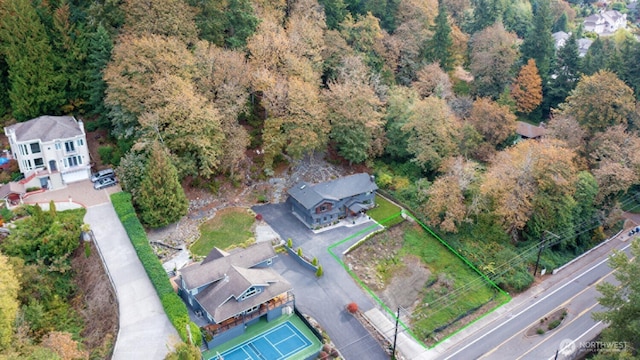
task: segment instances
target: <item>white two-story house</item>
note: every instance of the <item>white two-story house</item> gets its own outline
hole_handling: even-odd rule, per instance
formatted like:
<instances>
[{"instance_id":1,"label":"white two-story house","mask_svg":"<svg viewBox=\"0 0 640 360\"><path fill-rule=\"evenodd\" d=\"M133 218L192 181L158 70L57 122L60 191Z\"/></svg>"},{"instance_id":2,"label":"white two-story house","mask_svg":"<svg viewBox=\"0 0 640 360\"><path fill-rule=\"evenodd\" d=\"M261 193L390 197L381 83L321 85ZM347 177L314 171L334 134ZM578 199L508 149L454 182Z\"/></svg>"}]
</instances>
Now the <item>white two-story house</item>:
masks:
<instances>
[{"instance_id":1,"label":"white two-story house","mask_svg":"<svg viewBox=\"0 0 640 360\"><path fill-rule=\"evenodd\" d=\"M56 188L68 183L84 180L90 178L90 160L84 127L83 123L72 116L41 116L34 119L5 127L5 133L8 138L13 156L17 160L20 170L25 177L24 183L28 186L38 186L50 188Z\"/></svg>"}]
</instances>

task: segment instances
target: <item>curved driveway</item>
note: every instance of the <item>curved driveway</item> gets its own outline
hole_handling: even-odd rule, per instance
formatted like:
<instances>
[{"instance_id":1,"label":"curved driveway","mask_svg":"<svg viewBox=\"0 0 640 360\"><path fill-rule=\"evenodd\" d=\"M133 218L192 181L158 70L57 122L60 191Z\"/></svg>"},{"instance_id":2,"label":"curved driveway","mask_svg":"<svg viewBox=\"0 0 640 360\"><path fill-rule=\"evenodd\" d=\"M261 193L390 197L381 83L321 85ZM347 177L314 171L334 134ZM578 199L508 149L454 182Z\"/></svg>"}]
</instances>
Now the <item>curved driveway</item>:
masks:
<instances>
[{"instance_id":1,"label":"curved driveway","mask_svg":"<svg viewBox=\"0 0 640 360\"><path fill-rule=\"evenodd\" d=\"M112 359L118 360L141 359L163 359L175 343L181 341L177 332L169 321L157 295L110 201L109 194L118 191L119 187L96 191L89 181L82 181L58 190L53 190L30 196L25 199L25 203L40 203L45 204L52 200L56 202L71 202L85 206L87 210L84 221L89 224L95 235L96 243L114 285L119 307L119 331L114 348Z\"/></svg>"}]
</instances>

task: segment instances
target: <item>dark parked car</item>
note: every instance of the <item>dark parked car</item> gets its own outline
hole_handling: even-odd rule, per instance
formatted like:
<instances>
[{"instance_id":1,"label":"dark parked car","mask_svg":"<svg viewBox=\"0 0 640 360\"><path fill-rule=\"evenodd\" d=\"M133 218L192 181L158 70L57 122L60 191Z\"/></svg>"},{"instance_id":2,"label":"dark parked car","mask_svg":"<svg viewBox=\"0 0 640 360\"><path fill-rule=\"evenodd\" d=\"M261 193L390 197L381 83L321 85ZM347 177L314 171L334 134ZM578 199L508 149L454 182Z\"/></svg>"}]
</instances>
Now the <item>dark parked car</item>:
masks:
<instances>
[{"instance_id":1,"label":"dark parked car","mask_svg":"<svg viewBox=\"0 0 640 360\"><path fill-rule=\"evenodd\" d=\"M94 189L98 190L101 189L116 185L119 182L114 178L116 177L107 177L99 180L94 183Z\"/></svg>"}]
</instances>

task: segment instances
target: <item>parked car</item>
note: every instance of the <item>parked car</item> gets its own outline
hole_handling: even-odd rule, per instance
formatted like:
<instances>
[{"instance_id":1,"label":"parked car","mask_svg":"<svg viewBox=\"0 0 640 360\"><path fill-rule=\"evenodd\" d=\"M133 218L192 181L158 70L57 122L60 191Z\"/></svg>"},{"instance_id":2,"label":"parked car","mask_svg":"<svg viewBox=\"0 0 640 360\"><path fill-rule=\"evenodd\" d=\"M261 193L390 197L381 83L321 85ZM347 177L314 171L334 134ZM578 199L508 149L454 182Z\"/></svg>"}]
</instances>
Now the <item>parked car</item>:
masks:
<instances>
[{"instance_id":1,"label":"parked car","mask_svg":"<svg viewBox=\"0 0 640 360\"><path fill-rule=\"evenodd\" d=\"M102 179L111 177L111 178L115 177L115 173L113 169L111 168L106 168L108 169L101 170L91 175L91 181L95 183L96 182Z\"/></svg>"},{"instance_id":2,"label":"parked car","mask_svg":"<svg viewBox=\"0 0 640 360\"><path fill-rule=\"evenodd\" d=\"M116 178L114 177L107 177L99 180L94 183L94 189L98 190L101 189L116 185L118 182Z\"/></svg>"}]
</instances>

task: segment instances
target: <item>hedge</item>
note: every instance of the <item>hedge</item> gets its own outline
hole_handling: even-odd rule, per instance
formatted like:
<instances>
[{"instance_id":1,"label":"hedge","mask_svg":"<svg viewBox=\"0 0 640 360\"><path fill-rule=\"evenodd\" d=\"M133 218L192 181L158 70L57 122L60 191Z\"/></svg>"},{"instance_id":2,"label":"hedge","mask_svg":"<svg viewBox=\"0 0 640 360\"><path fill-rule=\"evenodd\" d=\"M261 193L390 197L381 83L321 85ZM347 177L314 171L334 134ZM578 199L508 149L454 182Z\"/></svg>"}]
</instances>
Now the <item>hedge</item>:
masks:
<instances>
[{"instance_id":1,"label":"hedge","mask_svg":"<svg viewBox=\"0 0 640 360\"><path fill-rule=\"evenodd\" d=\"M149 243L146 233L136 214L131 201L131 194L124 192L120 192L111 195L111 199L115 210L128 235L133 246L148 276L157 292L164 309L169 319L180 335L183 341L187 342L188 338L186 327L187 323L189 325L193 339L197 346L201 346L202 338L199 327L194 323L190 321L187 308L183 301L174 291L166 272L157 257Z\"/></svg>"}]
</instances>

